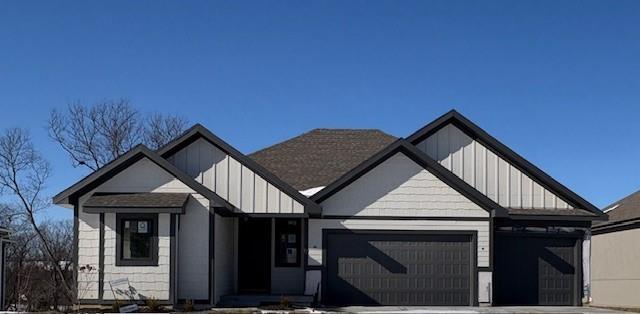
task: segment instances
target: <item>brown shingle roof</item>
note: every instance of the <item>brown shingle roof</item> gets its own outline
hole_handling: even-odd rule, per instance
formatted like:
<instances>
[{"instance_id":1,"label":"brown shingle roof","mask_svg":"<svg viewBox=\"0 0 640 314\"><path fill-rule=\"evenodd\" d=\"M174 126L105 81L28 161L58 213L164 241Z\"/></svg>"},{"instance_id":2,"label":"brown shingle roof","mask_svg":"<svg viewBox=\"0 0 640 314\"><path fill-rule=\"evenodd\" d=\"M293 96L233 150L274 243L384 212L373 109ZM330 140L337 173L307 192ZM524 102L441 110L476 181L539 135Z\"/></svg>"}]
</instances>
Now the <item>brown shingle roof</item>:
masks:
<instances>
[{"instance_id":1,"label":"brown shingle roof","mask_svg":"<svg viewBox=\"0 0 640 314\"><path fill-rule=\"evenodd\" d=\"M295 188L300 191L316 187L326 186L334 181L347 172L396 140L396 138L379 130L371 129L315 129L306 133L250 154L249 157Z\"/></svg>"},{"instance_id":2,"label":"brown shingle roof","mask_svg":"<svg viewBox=\"0 0 640 314\"><path fill-rule=\"evenodd\" d=\"M637 191L620 200L613 203L605 208L606 213L610 219L607 221L595 224L598 226L608 225L618 223L622 221L626 221L636 219L640 219L640 191Z\"/></svg>"},{"instance_id":3,"label":"brown shingle roof","mask_svg":"<svg viewBox=\"0 0 640 314\"><path fill-rule=\"evenodd\" d=\"M182 208L186 204L189 194L187 193L112 193L108 194L94 194L84 203L83 207L140 207L163 208L171 207L172 208Z\"/></svg>"}]
</instances>

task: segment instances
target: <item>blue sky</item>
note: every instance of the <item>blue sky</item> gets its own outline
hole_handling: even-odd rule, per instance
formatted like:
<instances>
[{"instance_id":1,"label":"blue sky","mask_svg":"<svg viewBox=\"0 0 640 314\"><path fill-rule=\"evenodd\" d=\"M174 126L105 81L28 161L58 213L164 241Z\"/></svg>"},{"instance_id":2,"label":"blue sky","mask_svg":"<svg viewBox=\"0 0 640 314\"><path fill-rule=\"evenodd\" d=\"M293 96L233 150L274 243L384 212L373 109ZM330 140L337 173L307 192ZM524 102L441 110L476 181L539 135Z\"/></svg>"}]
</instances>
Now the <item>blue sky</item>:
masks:
<instances>
[{"instance_id":1,"label":"blue sky","mask_svg":"<svg viewBox=\"0 0 640 314\"><path fill-rule=\"evenodd\" d=\"M0 128L19 126L29 128L37 146L54 165L54 174L46 193L53 195L86 174L86 169L73 169L66 155L47 138L45 124L49 111L77 100L90 103L105 99L127 97L142 112L176 113L203 124L246 154L316 127L343 128L376 128L403 137L454 107L506 144L597 206L605 205L640 188L640 1L317 1L312 3L297 1L74 1L0 1ZM58 208L46 211L47 218L71 218L70 210Z\"/></svg>"}]
</instances>

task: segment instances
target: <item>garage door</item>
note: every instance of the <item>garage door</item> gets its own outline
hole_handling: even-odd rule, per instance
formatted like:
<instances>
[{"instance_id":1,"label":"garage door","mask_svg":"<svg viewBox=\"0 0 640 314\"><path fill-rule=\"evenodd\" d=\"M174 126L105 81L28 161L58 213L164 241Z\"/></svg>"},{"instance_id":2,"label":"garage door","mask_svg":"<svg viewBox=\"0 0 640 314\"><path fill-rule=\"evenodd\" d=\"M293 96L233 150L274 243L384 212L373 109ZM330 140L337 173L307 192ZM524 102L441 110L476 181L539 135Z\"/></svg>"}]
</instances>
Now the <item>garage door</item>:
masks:
<instances>
[{"instance_id":1,"label":"garage door","mask_svg":"<svg viewBox=\"0 0 640 314\"><path fill-rule=\"evenodd\" d=\"M494 303L502 305L579 305L581 284L578 282L581 269L581 263L578 246L580 242L577 238L565 237L548 237L509 233L497 233L495 246Z\"/></svg>"},{"instance_id":2,"label":"garage door","mask_svg":"<svg viewBox=\"0 0 640 314\"><path fill-rule=\"evenodd\" d=\"M340 231L325 231L326 262L325 283L323 293L325 303L335 305L472 305L474 301L474 293L472 288L475 276L475 249L472 244L472 235L448 234L436 234L356 233Z\"/></svg>"}]
</instances>

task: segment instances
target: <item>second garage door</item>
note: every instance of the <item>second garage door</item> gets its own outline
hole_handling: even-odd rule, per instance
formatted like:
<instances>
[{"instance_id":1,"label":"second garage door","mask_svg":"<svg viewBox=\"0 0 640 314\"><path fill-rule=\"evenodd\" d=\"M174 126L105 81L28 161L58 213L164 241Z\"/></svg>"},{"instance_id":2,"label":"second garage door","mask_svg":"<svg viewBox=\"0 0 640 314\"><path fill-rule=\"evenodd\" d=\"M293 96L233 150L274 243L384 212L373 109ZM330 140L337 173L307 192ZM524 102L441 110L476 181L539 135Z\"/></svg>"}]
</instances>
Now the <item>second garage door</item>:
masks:
<instances>
[{"instance_id":1,"label":"second garage door","mask_svg":"<svg viewBox=\"0 0 640 314\"><path fill-rule=\"evenodd\" d=\"M494 303L498 305L580 305L581 293L580 275L581 271L581 256L580 252L581 242L579 238L573 237L534 235L523 233L497 232L495 246Z\"/></svg>"},{"instance_id":2,"label":"second garage door","mask_svg":"<svg viewBox=\"0 0 640 314\"><path fill-rule=\"evenodd\" d=\"M428 234L406 233L354 232L349 231L327 230L325 234L326 261L325 282L323 292L325 304L335 305L474 305L475 257L472 234Z\"/></svg>"}]
</instances>

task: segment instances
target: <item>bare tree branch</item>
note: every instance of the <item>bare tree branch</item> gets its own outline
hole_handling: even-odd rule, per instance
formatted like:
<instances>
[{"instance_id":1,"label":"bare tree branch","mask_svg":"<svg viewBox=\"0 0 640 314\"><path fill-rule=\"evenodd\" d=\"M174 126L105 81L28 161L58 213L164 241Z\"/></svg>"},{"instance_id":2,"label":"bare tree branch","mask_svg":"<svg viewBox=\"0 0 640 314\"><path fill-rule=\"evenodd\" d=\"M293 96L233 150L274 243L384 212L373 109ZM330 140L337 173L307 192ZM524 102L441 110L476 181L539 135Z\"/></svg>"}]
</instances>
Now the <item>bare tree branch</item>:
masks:
<instances>
[{"instance_id":1,"label":"bare tree branch","mask_svg":"<svg viewBox=\"0 0 640 314\"><path fill-rule=\"evenodd\" d=\"M187 125L187 120L178 116L162 115L157 113L149 117L146 122L144 134L144 143L148 145L152 149L158 149L170 141L183 133Z\"/></svg>"},{"instance_id":2,"label":"bare tree branch","mask_svg":"<svg viewBox=\"0 0 640 314\"><path fill-rule=\"evenodd\" d=\"M90 106L84 105L78 102L69 105L64 113L54 109L50 115L48 122L49 135L69 156L74 167L84 166L92 170L96 170L110 161L122 155L139 143L144 143L153 149L159 148L175 137L179 135L185 130L187 123L185 119L177 116L163 115L158 113L147 116L143 115L132 106L128 100L122 99L113 101L106 101Z\"/></svg>"},{"instance_id":3,"label":"bare tree branch","mask_svg":"<svg viewBox=\"0 0 640 314\"><path fill-rule=\"evenodd\" d=\"M54 250L46 238L45 234L36 221L35 216L36 212L47 207L49 203L48 199L41 195L46 182L50 175L50 165L34 148L30 137L25 129L11 128L0 134L0 191L16 199L16 210L22 214L30 225L40 241L43 249L50 261L56 261ZM64 271L58 263L52 263L53 268L59 277L66 292L71 298L74 294L74 290L70 283L65 279Z\"/></svg>"}]
</instances>

